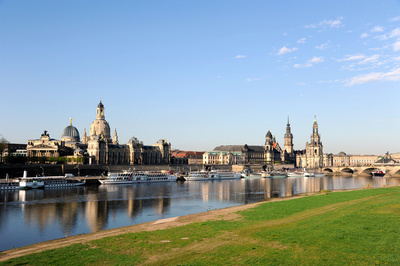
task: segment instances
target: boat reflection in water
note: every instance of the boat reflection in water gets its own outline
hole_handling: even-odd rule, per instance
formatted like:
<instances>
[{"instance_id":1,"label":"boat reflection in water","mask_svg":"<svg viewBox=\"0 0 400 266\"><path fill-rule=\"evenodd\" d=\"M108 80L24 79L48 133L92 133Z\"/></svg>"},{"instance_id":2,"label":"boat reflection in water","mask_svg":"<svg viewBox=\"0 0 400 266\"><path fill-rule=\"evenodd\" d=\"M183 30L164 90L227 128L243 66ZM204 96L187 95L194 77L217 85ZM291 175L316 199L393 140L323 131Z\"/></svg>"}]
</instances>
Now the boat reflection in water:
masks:
<instances>
[{"instance_id":1,"label":"boat reflection in water","mask_svg":"<svg viewBox=\"0 0 400 266\"><path fill-rule=\"evenodd\" d=\"M374 177L308 177L266 178L255 178L206 182L180 182L148 183L121 185L82 186L39 190L0 190L0 239L5 239L9 241L0 241L0 251L53 239L92 232L173 217L266 200L275 197L286 197L304 193L317 192L323 189L350 189L376 187L383 187L400 184L397 178Z\"/></svg>"}]
</instances>

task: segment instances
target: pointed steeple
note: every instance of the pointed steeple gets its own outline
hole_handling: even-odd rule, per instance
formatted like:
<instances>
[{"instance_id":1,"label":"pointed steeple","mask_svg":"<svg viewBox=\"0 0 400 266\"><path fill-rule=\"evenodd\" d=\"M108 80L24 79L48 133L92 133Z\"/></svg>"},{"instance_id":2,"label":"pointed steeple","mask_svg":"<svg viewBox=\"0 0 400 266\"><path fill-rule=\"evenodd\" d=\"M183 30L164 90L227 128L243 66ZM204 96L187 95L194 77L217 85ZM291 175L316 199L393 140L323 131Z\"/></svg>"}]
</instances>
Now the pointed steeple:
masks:
<instances>
[{"instance_id":1,"label":"pointed steeple","mask_svg":"<svg viewBox=\"0 0 400 266\"><path fill-rule=\"evenodd\" d=\"M114 133L113 140L113 144L118 145L119 143L116 128Z\"/></svg>"},{"instance_id":2,"label":"pointed steeple","mask_svg":"<svg viewBox=\"0 0 400 266\"><path fill-rule=\"evenodd\" d=\"M87 135L86 130L85 128L83 134L82 138L82 142L83 144L87 144Z\"/></svg>"}]
</instances>

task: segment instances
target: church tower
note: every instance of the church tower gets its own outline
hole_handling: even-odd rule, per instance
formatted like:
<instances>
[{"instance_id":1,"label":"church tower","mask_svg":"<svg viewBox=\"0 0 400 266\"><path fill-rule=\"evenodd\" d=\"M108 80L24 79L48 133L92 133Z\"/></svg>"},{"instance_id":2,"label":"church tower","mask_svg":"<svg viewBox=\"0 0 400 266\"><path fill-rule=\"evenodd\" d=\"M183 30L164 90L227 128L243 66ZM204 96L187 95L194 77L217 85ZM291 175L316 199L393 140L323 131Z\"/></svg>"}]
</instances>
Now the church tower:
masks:
<instances>
[{"instance_id":1,"label":"church tower","mask_svg":"<svg viewBox=\"0 0 400 266\"><path fill-rule=\"evenodd\" d=\"M83 145L84 144L87 144L87 136L86 129L84 129L82 140Z\"/></svg>"},{"instance_id":2,"label":"church tower","mask_svg":"<svg viewBox=\"0 0 400 266\"><path fill-rule=\"evenodd\" d=\"M96 119L103 120L105 119L104 110L104 106L101 101L100 99L100 102L97 107Z\"/></svg>"},{"instance_id":3,"label":"church tower","mask_svg":"<svg viewBox=\"0 0 400 266\"><path fill-rule=\"evenodd\" d=\"M273 163L274 158L273 151L273 138L272 134L269 129L268 131L265 138L264 155L264 159L266 163Z\"/></svg>"},{"instance_id":4,"label":"church tower","mask_svg":"<svg viewBox=\"0 0 400 266\"><path fill-rule=\"evenodd\" d=\"M323 165L323 146L321 141L321 137L318 132L318 124L315 116L314 115L313 132L311 136L311 142L306 144L307 165L307 167L312 168L322 167Z\"/></svg>"},{"instance_id":5,"label":"church tower","mask_svg":"<svg viewBox=\"0 0 400 266\"><path fill-rule=\"evenodd\" d=\"M293 153L293 134L291 133L291 129L289 121L289 115L288 118L286 129L286 132L284 136L284 150L285 150L287 154L291 156Z\"/></svg>"},{"instance_id":6,"label":"church tower","mask_svg":"<svg viewBox=\"0 0 400 266\"><path fill-rule=\"evenodd\" d=\"M116 128L114 133L113 140L113 144L118 145L119 143Z\"/></svg>"}]
</instances>

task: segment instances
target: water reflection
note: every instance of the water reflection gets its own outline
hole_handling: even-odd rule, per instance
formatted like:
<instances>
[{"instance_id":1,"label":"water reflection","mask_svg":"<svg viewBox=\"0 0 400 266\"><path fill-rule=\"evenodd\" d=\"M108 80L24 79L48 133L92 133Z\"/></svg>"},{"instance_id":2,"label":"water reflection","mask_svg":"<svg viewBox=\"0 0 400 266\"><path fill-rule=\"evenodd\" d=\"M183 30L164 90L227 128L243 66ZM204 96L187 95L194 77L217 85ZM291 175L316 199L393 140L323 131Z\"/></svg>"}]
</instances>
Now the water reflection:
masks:
<instances>
[{"instance_id":1,"label":"water reflection","mask_svg":"<svg viewBox=\"0 0 400 266\"><path fill-rule=\"evenodd\" d=\"M314 177L306 178L293 177L289 178L258 178L227 181L199 182L180 182L163 184L110 185L69 188L19 191L0 191L0 239L8 241L0 241L0 250L5 250L30 244L68 236L114 228L166 218L201 212L265 200L275 197L287 197L303 193L317 192L323 190L369 188L399 185L399 179L379 177L326 177L322 178Z\"/></svg>"}]
</instances>

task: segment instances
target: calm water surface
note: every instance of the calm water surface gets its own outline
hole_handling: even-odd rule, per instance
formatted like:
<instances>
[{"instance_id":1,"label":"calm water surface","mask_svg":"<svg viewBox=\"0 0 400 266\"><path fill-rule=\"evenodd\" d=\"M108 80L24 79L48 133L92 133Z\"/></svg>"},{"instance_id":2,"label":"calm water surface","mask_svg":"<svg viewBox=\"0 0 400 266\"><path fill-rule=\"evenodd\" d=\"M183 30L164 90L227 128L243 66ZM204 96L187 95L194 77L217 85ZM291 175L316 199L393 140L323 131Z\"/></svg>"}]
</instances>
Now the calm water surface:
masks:
<instances>
[{"instance_id":1,"label":"calm water surface","mask_svg":"<svg viewBox=\"0 0 400 266\"><path fill-rule=\"evenodd\" d=\"M307 178L254 178L237 180L215 181L179 182L152 184L120 185L106 185L56 189L9 191L0 191L0 251L69 236L87 233L168 218L261 201L276 197L286 197L301 193L312 192L317 192L323 189L327 190L393 186L400 184L400 179L380 177L339 177Z\"/></svg>"}]
</instances>

